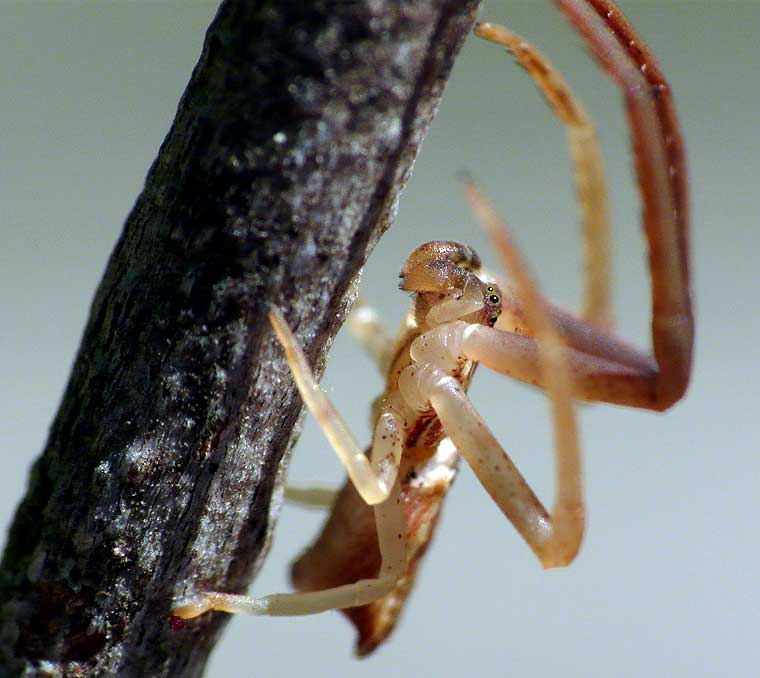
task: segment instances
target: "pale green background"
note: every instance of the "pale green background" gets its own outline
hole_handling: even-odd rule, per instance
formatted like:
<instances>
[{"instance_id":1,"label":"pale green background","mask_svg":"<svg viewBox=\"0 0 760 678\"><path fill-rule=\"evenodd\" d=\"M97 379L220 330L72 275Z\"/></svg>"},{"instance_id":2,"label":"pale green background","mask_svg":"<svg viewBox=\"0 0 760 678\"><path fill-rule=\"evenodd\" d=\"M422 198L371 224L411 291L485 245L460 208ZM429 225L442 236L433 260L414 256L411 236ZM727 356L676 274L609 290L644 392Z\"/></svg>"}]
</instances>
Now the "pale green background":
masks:
<instances>
[{"instance_id":1,"label":"pale green background","mask_svg":"<svg viewBox=\"0 0 760 678\"><path fill-rule=\"evenodd\" d=\"M352 632L338 613L293 619L234 619L210 663L209 676L628 676L754 676L758 670L760 460L759 456L758 271L760 56L757 49L760 5L725 2L629 2L624 7L655 49L674 87L684 125L692 174L698 339L694 383L684 403L662 416L602 406L583 409L589 515L587 538L578 560L567 570L545 573L466 468L457 482L399 630L377 655L360 663L351 658ZM215 4L30 4L0 4L0 342L0 515L5 525L24 490L28 466L44 445L103 266L168 127L215 10ZM574 305L578 291L579 252L570 168L561 131L526 76L498 51L472 38L465 48L401 204L397 223L379 244L365 272L365 290L394 325L407 302L396 288L398 270L410 249L430 238L466 239L492 262L483 238L464 205L454 175L464 167L481 179L511 224L553 298ZM575 85L598 123L611 178L616 234L616 295L623 334L648 345L648 292L630 157L618 93L587 58L576 37L548 2L492 2L483 7L480 17L507 23L545 49ZM472 391L473 400L542 497L550 502L551 462L545 401L531 390L481 370ZM340 333L323 382L361 439L367 440L367 407L381 381L345 333ZM319 517L286 506L277 530L274 549L253 589L261 595L286 588L287 561L312 538ZM310 420L295 454L291 479L337 481L343 475L326 442Z\"/></svg>"}]
</instances>

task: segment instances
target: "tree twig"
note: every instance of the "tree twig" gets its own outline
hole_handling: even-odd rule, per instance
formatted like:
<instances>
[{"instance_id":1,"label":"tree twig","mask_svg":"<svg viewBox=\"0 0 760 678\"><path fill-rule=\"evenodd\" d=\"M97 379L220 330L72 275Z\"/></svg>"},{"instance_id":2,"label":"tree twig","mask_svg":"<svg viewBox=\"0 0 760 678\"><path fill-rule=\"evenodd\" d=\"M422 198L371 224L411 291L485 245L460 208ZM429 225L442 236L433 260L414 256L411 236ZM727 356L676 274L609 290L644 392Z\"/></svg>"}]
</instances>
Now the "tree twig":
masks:
<instances>
[{"instance_id":1,"label":"tree twig","mask_svg":"<svg viewBox=\"0 0 760 678\"><path fill-rule=\"evenodd\" d=\"M0 580L0 674L33 676L199 676L224 623L224 615L206 615L178 634L166 627L171 601L196 587L244 591L262 563L273 527L272 497L297 434L301 405L265 317L269 303L280 305L320 372L330 340L341 324L353 295L352 283L378 237L386 229L461 42L471 27L476 0L358 0L350 2L253 2L227 0L206 35L202 56L98 289L67 390L10 532Z\"/></svg>"}]
</instances>

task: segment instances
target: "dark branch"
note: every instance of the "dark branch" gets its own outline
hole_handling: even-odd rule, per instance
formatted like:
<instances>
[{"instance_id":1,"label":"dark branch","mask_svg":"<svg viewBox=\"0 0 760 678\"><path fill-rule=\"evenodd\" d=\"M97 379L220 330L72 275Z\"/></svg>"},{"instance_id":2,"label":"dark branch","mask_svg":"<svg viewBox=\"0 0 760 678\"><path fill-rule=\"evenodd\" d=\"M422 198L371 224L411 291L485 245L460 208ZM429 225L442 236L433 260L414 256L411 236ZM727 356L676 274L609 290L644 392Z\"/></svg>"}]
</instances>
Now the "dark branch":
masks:
<instances>
[{"instance_id":1,"label":"dark branch","mask_svg":"<svg viewBox=\"0 0 760 678\"><path fill-rule=\"evenodd\" d=\"M243 592L261 565L272 528L270 500L295 437L301 406L266 319L268 303L280 305L320 371L328 344L345 317L357 273L393 215L395 203L436 107L454 57L471 24L475 1L224 2L206 37L204 49L169 132L111 258L96 297L66 393L9 535L0 582L0 674L77 676L199 676L224 622L224 615L206 615L178 634L167 629L170 602L197 587Z\"/></svg>"}]
</instances>

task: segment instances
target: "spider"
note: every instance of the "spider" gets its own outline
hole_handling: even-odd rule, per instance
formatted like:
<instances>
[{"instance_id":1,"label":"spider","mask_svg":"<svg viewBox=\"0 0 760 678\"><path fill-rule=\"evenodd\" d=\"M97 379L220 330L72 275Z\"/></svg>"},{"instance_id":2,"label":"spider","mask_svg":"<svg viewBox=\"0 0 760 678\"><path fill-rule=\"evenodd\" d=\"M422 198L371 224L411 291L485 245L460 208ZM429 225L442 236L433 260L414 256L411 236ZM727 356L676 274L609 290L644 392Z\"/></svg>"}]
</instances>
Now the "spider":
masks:
<instances>
[{"instance_id":1,"label":"spider","mask_svg":"<svg viewBox=\"0 0 760 678\"><path fill-rule=\"evenodd\" d=\"M575 170L586 248L584 308L578 316L545 302L510 236L491 205L471 180L464 180L467 196L513 281L503 286L481 272L479 257L471 247L455 242L434 240L413 251L401 273L401 289L413 293L413 304L397 341L388 339L375 314L363 306L353 313L351 325L386 377L386 389L373 405L374 432L370 449L364 453L316 382L304 355L280 310L273 307L269 316L302 396L346 468L349 480L339 493L290 488L285 495L302 504L331 506L331 512L318 539L293 565L294 593L254 597L203 591L172 612L181 619L193 618L209 610L266 615L303 615L341 608L358 629L357 654L366 656L393 630L436 524L444 496L455 475L459 457L463 457L493 499L546 568L567 566L578 553L584 532L584 499L574 400L601 402L664 411L684 395L690 376L694 325L689 294L687 184L684 153L671 94L654 57L619 10L608 0L556 0L598 60L623 91L632 133L652 282L652 357L630 346L612 333L608 265L608 210L602 165L593 124L558 72L536 49L506 28L480 23L475 34L508 49L529 73L566 127ZM478 363L547 391L555 435L556 495L551 512L544 507L472 405L466 392Z\"/></svg>"}]
</instances>

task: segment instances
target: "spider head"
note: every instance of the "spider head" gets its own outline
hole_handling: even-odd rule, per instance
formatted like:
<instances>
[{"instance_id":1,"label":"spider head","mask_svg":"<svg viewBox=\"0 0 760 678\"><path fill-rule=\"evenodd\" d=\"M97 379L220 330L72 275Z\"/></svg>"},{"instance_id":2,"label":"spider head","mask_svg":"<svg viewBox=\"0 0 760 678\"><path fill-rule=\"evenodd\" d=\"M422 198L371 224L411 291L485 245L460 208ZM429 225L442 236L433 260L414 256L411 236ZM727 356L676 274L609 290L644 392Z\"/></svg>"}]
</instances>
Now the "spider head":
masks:
<instances>
[{"instance_id":1,"label":"spider head","mask_svg":"<svg viewBox=\"0 0 760 678\"><path fill-rule=\"evenodd\" d=\"M414 292L416 296L415 313L418 323L432 326L460 319L473 323L493 325L501 312L501 294L495 285L483 282L477 275L480 269L480 260L476 252L469 246L449 241L433 241L420 246L410 255L401 273L401 289Z\"/></svg>"},{"instance_id":2,"label":"spider head","mask_svg":"<svg viewBox=\"0 0 760 678\"><path fill-rule=\"evenodd\" d=\"M409 256L400 274L401 281L400 288L407 291L418 292L434 292L445 293L455 289L463 290L468 277L480 271L480 258L472 247L452 241L431 241L420 246Z\"/></svg>"}]
</instances>

